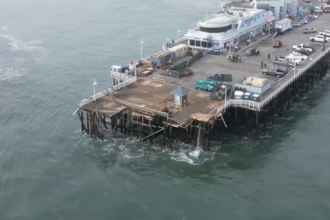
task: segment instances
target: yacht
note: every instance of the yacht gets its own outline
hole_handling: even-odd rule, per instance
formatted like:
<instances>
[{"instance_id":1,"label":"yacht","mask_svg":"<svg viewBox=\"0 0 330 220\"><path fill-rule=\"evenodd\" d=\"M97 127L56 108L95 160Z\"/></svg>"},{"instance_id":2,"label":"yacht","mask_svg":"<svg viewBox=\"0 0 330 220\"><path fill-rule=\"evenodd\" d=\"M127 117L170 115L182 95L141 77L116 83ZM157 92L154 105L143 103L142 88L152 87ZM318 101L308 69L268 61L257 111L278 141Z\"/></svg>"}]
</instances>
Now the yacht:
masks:
<instances>
[{"instance_id":1,"label":"yacht","mask_svg":"<svg viewBox=\"0 0 330 220\"><path fill-rule=\"evenodd\" d=\"M221 10L209 17L203 22L199 21L196 28L188 31L183 37L188 41L188 46L195 49L212 50L216 50L227 49L228 47L237 45L241 41L249 39L265 31L270 26L268 25L276 19L271 12L261 9L237 7L231 7L227 9L220 8Z\"/></svg>"}]
</instances>

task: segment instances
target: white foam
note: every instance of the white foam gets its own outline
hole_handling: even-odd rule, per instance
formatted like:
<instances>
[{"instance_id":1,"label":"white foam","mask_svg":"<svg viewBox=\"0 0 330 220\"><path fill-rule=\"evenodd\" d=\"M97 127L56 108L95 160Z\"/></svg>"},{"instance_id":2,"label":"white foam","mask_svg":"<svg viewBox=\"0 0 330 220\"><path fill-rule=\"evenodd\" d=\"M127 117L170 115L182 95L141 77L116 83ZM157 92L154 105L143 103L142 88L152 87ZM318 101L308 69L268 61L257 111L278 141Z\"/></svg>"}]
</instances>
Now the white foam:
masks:
<instances>
[{"instance_id":1,"label":"white foam","mask_svg":"<svg viewBox=\"0 0 330 220\"><path fill-rule=\"evenodd\" d=\"M0 81L4 81L11 80L14 78L19 77L23 75L23 72L18 70L16 70L12 68L8 68L0 66Z\"/></svg>"},{"instance_id":2,"label":"white foam","mask_svg":"<svg viewBox=\"0 0 330 220\"><path fill-rule=\"evenodd\" d=\"M200 154L201 151L198 149L195 150L191 152L189 152L189 155L195 158L198 158Z\"/></svg>"},{"instance_id":3,"label":"white foam","mask_svg":"<svg viewBox=\"0 0 330 220\"><path fill-rule=\"evenodd\" d=\"M8 45L9 45L11 50L14 51L18 51L25 52L31 54L38 55L39 59L41 58L39 57L45 57L47 54L45 50L40 44L42 44L42 41L36 41L38 40L30 41L25 41L21 40L9 35L0 35L0 37L5 39L8 40Z\"/></svg>"}]
</instances>

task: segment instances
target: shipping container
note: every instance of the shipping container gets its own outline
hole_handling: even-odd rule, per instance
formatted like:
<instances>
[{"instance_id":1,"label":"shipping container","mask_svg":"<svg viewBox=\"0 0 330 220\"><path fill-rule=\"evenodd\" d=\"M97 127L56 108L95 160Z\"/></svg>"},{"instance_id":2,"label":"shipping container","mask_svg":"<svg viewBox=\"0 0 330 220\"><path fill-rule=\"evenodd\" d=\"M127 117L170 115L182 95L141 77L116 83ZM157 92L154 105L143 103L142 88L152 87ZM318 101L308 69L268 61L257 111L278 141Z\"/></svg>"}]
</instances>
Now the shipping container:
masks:
<instances>
[{"instance_id":1,"label":"shipping container","mask_svg":"<svg viewBox=\"0 0 330 220\"><path fill-rule=\"evenodd\" d=\"M260 102L260 94L253 94L252 97L252 101L256 102Z\"/></svg>"},{"instance_id":2,"label":"shipping container","mask_svg":"<svg viewBox=\"0 0 330 220\"><path fill-rule=\"evenodd\" d=\"M157 63L157 66L161 67L165 66L168 63L172 63L176 61L177 60L176 53L171 51L161 51L151 56L150 59L153 62Z\"/></svg>"},{"instance_id":3,"label":"shipping container","mask_svg":"<svg viewBox=\"0 0 330 220\"><path fill-rule=\"evenodd\" d=\"M263 87L266 84L268 83L268 79L264 78L252 77L247 77L245 81L244 80L243 84L259 87Z\"/></svg>"},{"instance_id":4,"label":"shipping container","mask_svg":"<svg viewBox=\"0 0 330 220\"><path fill-rule=\"evenodd\" d=\"M251 100L252 93L248 92L245 92L243 96L243 100Z\"/></svg>"},{"instance_id":5,"label":"shipping container","mask_svg":"<svg viewBox=\"0 0 330 220\"><path fill-rule=\"evenodd\" d=\"M232 82L232 74L221 74L221 77L222 81L227 82Z\"/></svg>"},{"instance_id":6,"label":"shipping container","mask_svg":"<svg viewBox=\"0 0 330 220\"><path fill-rule=\"evenodd\" d=\"M176 56L178 59L183 57L187 55L188 50L188 46L184 44L179 44L175 46L168 49L168 50L176 53Z\"/></svg>"},{"instance_id":7,"label":"shipping container","mask_svg":"<svg viewBox=\"0 0 330 220\"><path fill-rule=\"evenodd\" d=\"M235 87L239 87L247 90L245 91L247 92L259 94L262 94L269 90L271 88L272 84L269 82L263 87L259 87L243 84L236 84Z\"/></svg>"},{"instance_id":8,"label":"shipping container","mask_svg":"<svg viewBox=\"0 0 330 220\"><path fill-rule=\"evenodd\" d=\"M235 91L234 95L235 97L235 99L241 100L243 97L244 93L241 91Z\"/></svg>"}]
</instances>

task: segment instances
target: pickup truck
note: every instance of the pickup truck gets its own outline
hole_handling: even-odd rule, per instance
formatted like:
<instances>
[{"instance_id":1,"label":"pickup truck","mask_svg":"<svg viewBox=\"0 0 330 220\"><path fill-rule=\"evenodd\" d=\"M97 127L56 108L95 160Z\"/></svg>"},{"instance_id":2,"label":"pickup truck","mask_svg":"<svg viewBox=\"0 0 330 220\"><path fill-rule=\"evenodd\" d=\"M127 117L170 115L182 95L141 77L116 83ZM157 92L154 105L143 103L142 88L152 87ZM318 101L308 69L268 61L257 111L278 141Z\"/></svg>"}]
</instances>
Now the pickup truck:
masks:
<instances>
[{"instance_id":1,"label":"pickup truck","mask_svg":"<svg viewBox=\"0 0 330 220\"><path fill-rule=\"evenodd\" d=\"M318 14L322 14L323 12L323 11L320 7L316 6L314 6L314 12L316 12Z\"/></svg>"},{"instance_id":2,"label":"pickup truck","mask_svg":"<svg viewBox=\"0 0 330 220\"><path fill-rule=\"evenodd\" d=\"M303 60L299 57L295 57L291 55L290 55L286 57L285 56L285 61L291 62L296 64L299 65L303 63L305 61Z\"/></svg>"},{"instance_id":3,"label":"pickup truck","mask_svg":"<svg viewBox=\"0 0 330 220\"><path fill-rule=\"evenodd\" d=\"M298 45L294 45L292 48L296 50L299 50L300 48L304 48L310 52L313 52L313 48L305 45L306 44L300 44Z\"/></svg>"},{"instance_id":4,"label":"pickup truck","mask_svg":"<svg viewBox=\"0 0 330 220\"><path fill-rule=\"evenodd\" d=\"M277 66L279 67L273 67L261 70L263 71L261 72L265 75L269 75L278 77L282 77L284 76L288 73L288 69L287 68L282 66Z\"/></svg>"},{"instance_id":5,"label":"pickup truck","mask_svg":"<svg viewBox=\"0 0 330 220\"><path fill-rule=\"evenodd\" d=\"M321 35L325 35L326 37L330 37L330 33L328 32L320 32L317 34Z\"/></svg>"},{"instance_id":6,"label":"pickup truck","mask_svg":"<svg viewBox=\"0 0 330 220\"><path fill-rule=\"evenodd\" d=\"M275 64L279 66L283 66L288 68L292 68L296 66L296 63L288 61L288 60L283 59L279 60L280 59L276 60L275 59L274 64Z\"/></svg>"},{"instance_id":7,"label":"pickup truck","mask_svg":"<svg viewBox=\"0 0 330 220\"><path fill-rule=\"evenodd\" d=\"M310 40L314 42L323 42L324 40L324 35L317 35L314 37L310 37ZM325 37L325 41L326 43L330 41L330 37Z\"/></svg>"},{"instance_id":8,"label":"pickup truck","mask_svg":"<svg viewBox=\"0 0 330 220\"><path fill-rule=\"evenodd\" d=\"M310 27L303 30L304 35L305 34L313 33L317 33L317 29L311 28Z\"/></svg>"},{"instance_id":9,"label":"pickup truck","mask_svg":"<svg viewBox=\"0 0 330 220\"><path fill-rule=\"evenodd\" d=\"M289 56L295 57L304 61L306 61L308 58L308 56L302 54L297 52L293 52L291 53L286 57L291 57Z\"/></svg>"}]
</instances>

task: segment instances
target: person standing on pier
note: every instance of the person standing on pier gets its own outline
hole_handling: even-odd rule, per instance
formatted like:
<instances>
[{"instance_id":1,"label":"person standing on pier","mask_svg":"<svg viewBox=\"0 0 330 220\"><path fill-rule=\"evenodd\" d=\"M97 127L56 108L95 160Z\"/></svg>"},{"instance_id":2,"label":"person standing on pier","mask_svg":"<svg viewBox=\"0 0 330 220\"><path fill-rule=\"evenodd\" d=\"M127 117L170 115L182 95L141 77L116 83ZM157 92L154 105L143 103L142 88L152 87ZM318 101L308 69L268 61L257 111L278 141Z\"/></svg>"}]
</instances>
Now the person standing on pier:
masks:
<instances>
[{"instance_id":1,"label":"person standing on pier","mask_svg":"<svg viewBox=\"0 0 330 220\"><path fill-rule=\"evenodd\" d=\"M264 64L262 60L261 62L260 69L263 69Z\"/></svg>"},{"instance_id":2,"label":"person standing on pier","mask_svg":"<svg viewBox=\"0 0 330 220\"><path fill-rule=\"evenodd\" d=\"M265 61L264 64L264 68L268 67L267 66L267 61Z\"/></svg>"},{"instance_id":3,"label":"person standing on pier","mask_svg":"<svg viewBox=\"0 0 330 220\"><path fill-rule=\"evenodd\" d=\"M271 59L270 53L268 53L268 59Z\"/></svg>"},{"instance_id":4,"label":"person standing on pier","mask_svg":"<svg viewBox=\"0 0 330 220\"><path fill-rule=\"evenodd\" d=\"M275 56L275 60L279 59L278 58L278 54L276 52Z\"/></svg>"}]
</instances>

